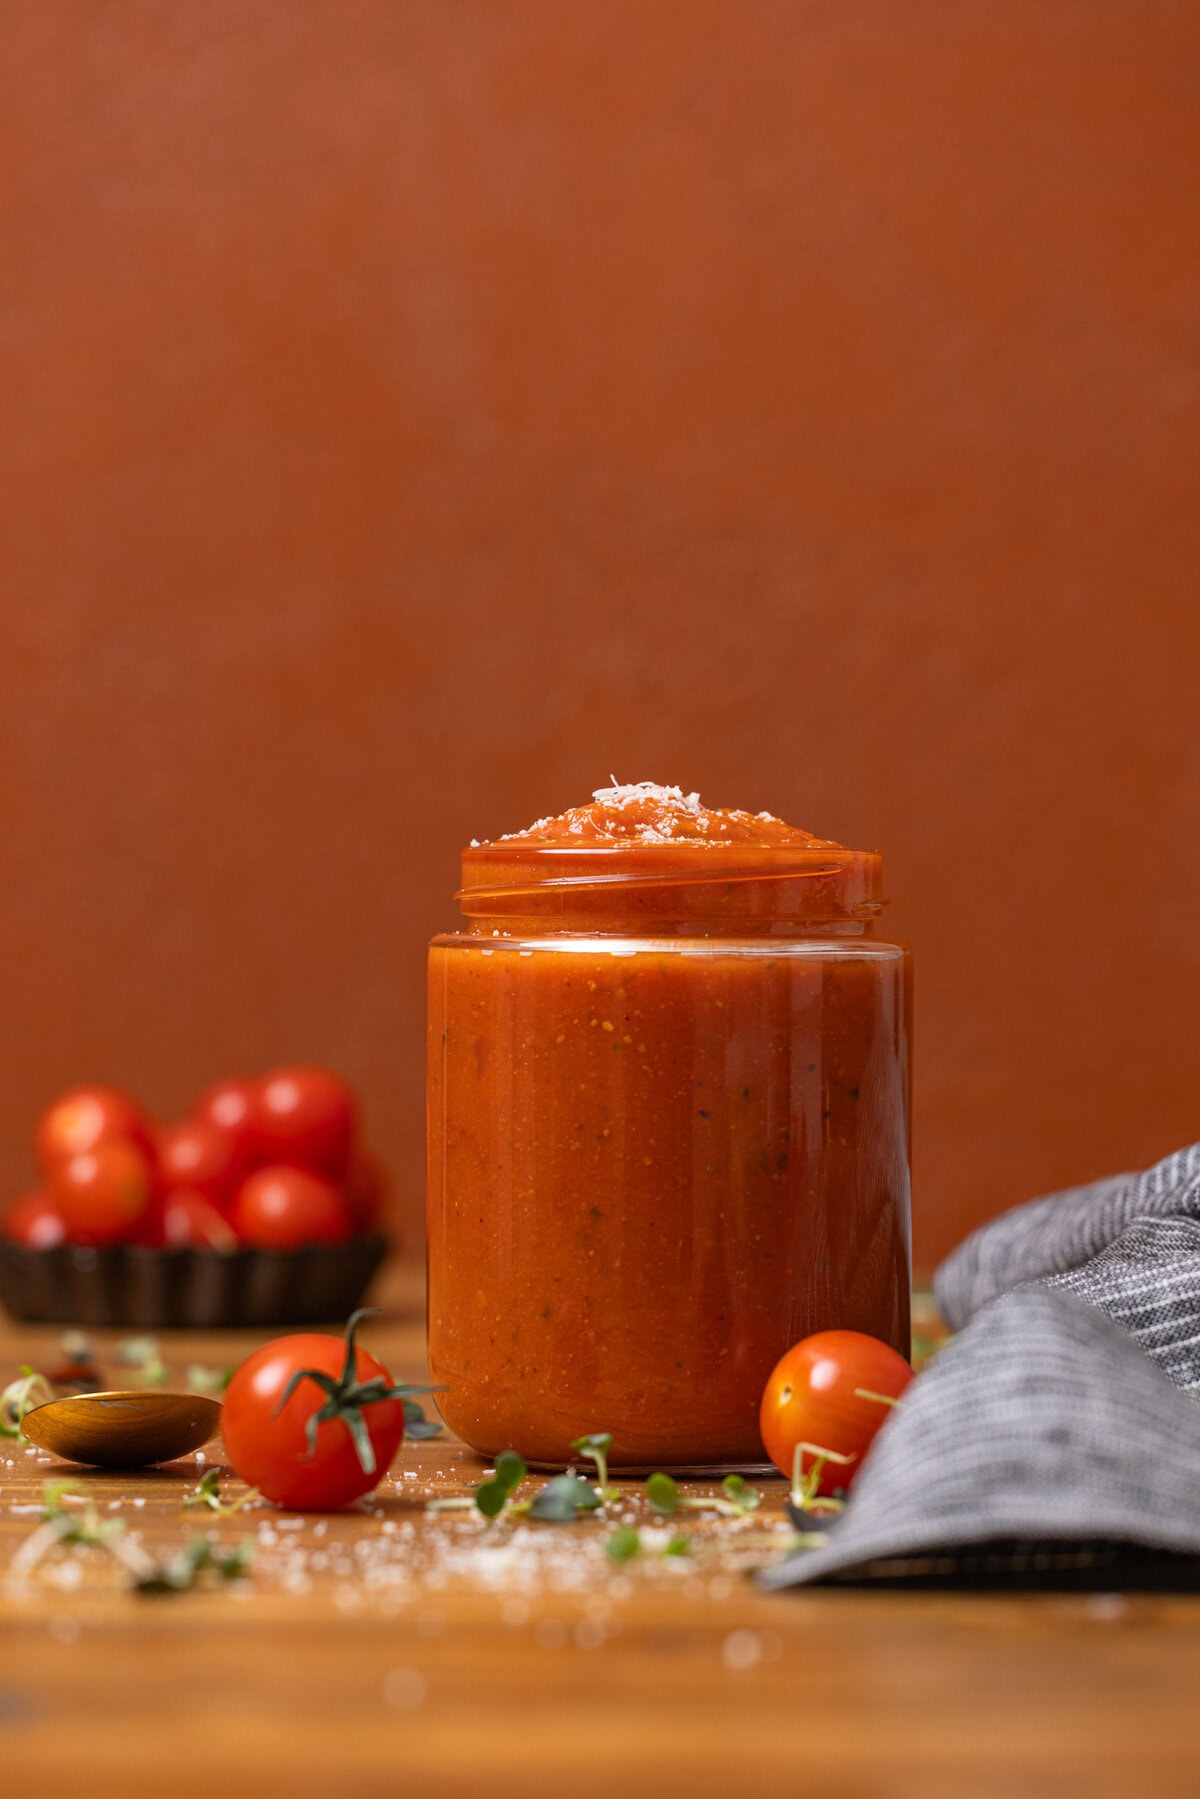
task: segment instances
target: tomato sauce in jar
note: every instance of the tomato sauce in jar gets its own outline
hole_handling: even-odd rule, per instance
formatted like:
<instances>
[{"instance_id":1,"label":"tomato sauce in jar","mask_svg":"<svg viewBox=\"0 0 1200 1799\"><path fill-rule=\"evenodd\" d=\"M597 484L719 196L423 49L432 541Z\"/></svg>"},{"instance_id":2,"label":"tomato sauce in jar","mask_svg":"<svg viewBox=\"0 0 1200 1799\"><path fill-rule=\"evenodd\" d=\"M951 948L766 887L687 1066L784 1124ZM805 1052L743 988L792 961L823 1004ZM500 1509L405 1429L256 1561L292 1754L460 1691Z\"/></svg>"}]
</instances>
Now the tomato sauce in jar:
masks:
<instances>
[{"instance_id":1,"label":"tomato sauce in jar","mask_svg":"<svg viewBox=\"0 0 1200 1799\"><path fill-rule=\"evenodd\" d=\"M598 791L592 804L463 853L465 931L433 940L429 972L429 1353L447 1423L486 1456L511 1446L535 1464L570 1461L572 1439L594 1430L613 1432L612 1466L687 1467L761 1466L758 1405L773 1364L796 1340L827 1326L863 1330L909 1353L909 958L906 947L877 937L882 859L811 836L765 814L705 810L695 796L645 783Z\"/></svg>"}]
</instances>

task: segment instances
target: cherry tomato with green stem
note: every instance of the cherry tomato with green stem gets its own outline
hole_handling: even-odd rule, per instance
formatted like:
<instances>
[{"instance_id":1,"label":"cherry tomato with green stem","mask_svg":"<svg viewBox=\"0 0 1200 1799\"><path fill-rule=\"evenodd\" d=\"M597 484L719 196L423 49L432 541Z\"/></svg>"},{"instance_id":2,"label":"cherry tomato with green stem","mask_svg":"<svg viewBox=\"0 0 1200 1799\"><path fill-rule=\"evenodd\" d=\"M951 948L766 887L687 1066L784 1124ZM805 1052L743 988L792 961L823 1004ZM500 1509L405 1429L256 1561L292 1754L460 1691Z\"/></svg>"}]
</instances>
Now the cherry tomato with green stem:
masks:
<instances>
[{"instance_id":1,"label":"cherry tomato with green stem","mask_svg":"<svg viewBox=\"0 0 1200 1799\"><path fill-rule=\"evenodd\" d=\"M911 1380L913 1370L901 1354L876 1338L852 1330L827 1330L804 1339L784 1354L767 1381L760 1408L760 1428L765 1450L776 1467L793 1482L793 1494L815 1499L851 1487L874 1437Z\"/></svg>"},{"instance_id":2,"label":"cherry tomato with green stem","mask_svg":"<svg viewBox=\"0 0 1200 1799\"><path fill-rule=\"evenodd\" d=\"M227 1457L238 1475L268 1498L285 1507L302 1510L338 1510L375 1487L387 1471L402 1442L405 1428L404 1399L433 1389L396 1384L384 1364L354 1343L357 1327L368 1312L358 1311L349 1320L344 1339L317 1333L300 1333L276 1339L254 1353L236 1370L226 1390L222 1410L222 1434Z\"/></svg>"}]
</instances>

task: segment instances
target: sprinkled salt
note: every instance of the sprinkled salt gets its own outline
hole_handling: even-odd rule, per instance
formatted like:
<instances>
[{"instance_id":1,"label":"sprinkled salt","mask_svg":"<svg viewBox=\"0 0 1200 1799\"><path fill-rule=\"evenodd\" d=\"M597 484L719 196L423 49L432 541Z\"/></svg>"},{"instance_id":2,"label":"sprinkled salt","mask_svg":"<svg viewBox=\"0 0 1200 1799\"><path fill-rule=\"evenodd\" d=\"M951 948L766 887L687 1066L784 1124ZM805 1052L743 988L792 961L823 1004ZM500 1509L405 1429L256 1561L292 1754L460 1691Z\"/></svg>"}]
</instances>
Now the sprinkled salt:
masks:
<instances>
[{"instance_id":1,"label":"sprinkled salt","mask_svg":"<svg viewBox=\"0 0 1200 1799\"><path fill-rule=\"evenodd\" d=\"M413 1710L422 1705L427 1697L428 1683L425 1675L418 1669L407 1666L398 1666L388 1670L383 1683L383 1696L385 1704L398 1710Z\"/></svg>"},{"instance_id":2,"label":"sprinkled salt","mask_svg":"<svg viewBox=\"0 0 1200 1799\"><path fill-rule=\"evenodd\" d=\"M757 1633L747 1629L733 1630L724 1640L721 1649L722 1659L726 1667L733 1671L745 1671L757 1665L762 1659L762 1643Z\"/></svg>"}]
</instances>

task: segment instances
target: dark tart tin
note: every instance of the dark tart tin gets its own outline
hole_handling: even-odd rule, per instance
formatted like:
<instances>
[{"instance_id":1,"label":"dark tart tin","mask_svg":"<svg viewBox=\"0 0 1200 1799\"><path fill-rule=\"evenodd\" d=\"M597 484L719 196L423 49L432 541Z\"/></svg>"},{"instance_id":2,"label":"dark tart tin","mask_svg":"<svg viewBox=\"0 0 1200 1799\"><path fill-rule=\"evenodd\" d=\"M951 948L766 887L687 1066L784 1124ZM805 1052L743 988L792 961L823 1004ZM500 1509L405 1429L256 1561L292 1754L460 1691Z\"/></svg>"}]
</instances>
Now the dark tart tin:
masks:
<instances>
[{"instance_id":1,"label":"dark tart tin","mask_svg":"<svg viewBox=\"0 0 1200 1799\"><path fill-rule=\"evenodd\" d=\"M342 1319L355 1309L387 1251L387 1238L375 1233L335 1245L311 1245L291 1252L245 1248L230 1254L194 1249L156 1250L126 1244L99 1248L63 1245L51 1250L31 1249L0 1238L0 1300L13 1318L29 1322L139 1328L257 1326L318 1323Z\"/></svg>"}]
</instances>

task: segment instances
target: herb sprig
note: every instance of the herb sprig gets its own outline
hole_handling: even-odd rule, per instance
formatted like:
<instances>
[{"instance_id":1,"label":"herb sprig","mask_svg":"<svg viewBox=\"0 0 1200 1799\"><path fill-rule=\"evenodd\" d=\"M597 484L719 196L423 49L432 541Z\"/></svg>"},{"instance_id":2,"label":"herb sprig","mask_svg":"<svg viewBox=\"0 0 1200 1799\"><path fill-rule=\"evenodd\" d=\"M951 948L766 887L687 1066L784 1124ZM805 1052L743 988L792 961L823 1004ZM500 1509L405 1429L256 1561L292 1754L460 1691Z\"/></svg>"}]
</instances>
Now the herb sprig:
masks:
<instances>
[{"instance_id":1,"label":"herb sprig","mask_svg":"<svg viewBox=\"0 0 1200 1799\"><path fill-rule=\"evenodd\" d=\"M7 1385L0 1396L0 1437L13 1438L19 1437L21 1420L31 1411L54 1398L53 1390L47 1379L27 1364L22 1364L17 1378Z\"/></svg>"},{"instance_id":2,"label":"herb sprig","mask_svg":"<svg viewBox=\"0 0 1200 1799\"><path fill-rule=\"evenodd\" d=\"M20 1589L50 1549L79 1546L96 1549L114 1557L125 1569L131 1590L142 1594L182 1592L195 1584L200 1574L211 1571L224 1580L244 1577L255 1545L249 1539L227 1551L213 1544L206 1535L192 1532L178 1549L159 1561L129 1535L123 1517L101 1517L89 1492L78 1482L70 1479L44 1482L42 1491L43 1507L40 1524L18 1549L9 1566L8 1585Z\"/></svg>"},{"instance_id":3,"label":"herb sprig","mask_svg":"<svg viewBox=\"0 0 1200 1799\"><path fill-rule=\"evenodd\" d=\"M221 1497L218 1470L213 1468L204 1473L196 1489L191 1493L185 1495L182 1501L183 1508L203 1507L218 1515L233 1515L261 1497L258 1488L249 1488L234 1501L226 1501Z\"/></svg>"}]
</instances>

